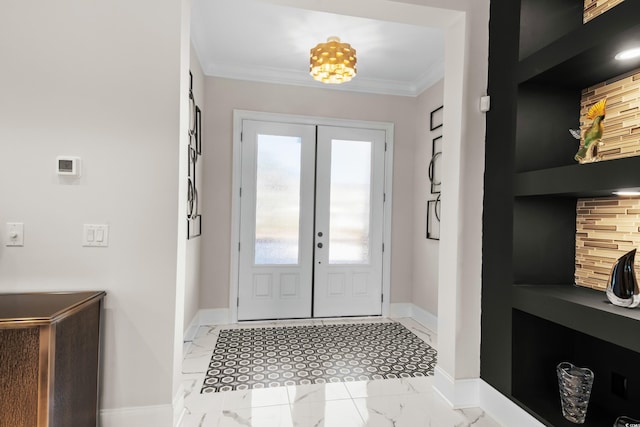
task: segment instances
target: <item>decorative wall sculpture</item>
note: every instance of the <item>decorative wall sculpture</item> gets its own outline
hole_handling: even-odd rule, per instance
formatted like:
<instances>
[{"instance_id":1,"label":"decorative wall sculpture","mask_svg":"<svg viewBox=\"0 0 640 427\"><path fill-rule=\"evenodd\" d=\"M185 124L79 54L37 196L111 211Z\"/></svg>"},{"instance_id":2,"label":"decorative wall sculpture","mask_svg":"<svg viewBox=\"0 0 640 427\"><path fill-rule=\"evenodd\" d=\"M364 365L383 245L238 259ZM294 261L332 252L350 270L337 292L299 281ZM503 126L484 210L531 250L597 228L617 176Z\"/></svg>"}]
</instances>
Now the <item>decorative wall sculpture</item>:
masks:
<instances>
[{"instance_id":1,"label":"decorative wall sculpture","mask_svg":"<svg viewBox=\"0 0 640 427\"><path fill-rule=\"evenodd\" d=\"M435 200L429 200L427 203L427 221L426 238L434 240L439 240L440 236L440 193Z\"/></svg>"},{"instance_id":2,"label":"decorative wall sculpture","mask_svg":"<svg viewBox=\"0 0 640 427\"><path fill-rule=\"evenodd\" d=\"M612 268L608 285L606 291L607 297L612 304L623 307L634 308L640 304L640 292L636 278L634 264L636 249L633 249L618 259Z\"/></svg>"},{"instance_id":3,"label":"decorative wall sculpture","mask_svg":"<svg viewBox=\"0 0 640 427\"><path fill-rule=\"evenodd\" d=\"M640 155L640 68L629 73L587 88L582 91L580 117L580 133L584 134L594 121L587 118L590 108L597 102L606 97L606 128L602 136L601 144L598 148L598 155L601 161L636 156Z\"/></svg>"},{"instance_id":4,"label":"decorative wall sculpture","mask_svg":"<svg viewBox=\"0 0 640 427\"><path fill-rule=\"evenodd\" d=\"M591 121L582 134L577 130L570 130L571 134L580 142L580 146L575 156L575 160L581 163L588 163L601 160L602 157L599 154L599 147L603 145L601 140L604 133L604 122L606 114L606 97L597 102L589 108L587 115L587 119Z\"/></svg>"},{"instance_id":5,"label":"decorative wall sculpture","mask_svg":"<svg viewBox=\"0 0 640 427\"><path fill-rule=\"evenodd\" d=\"M442 147L442 134L432 139L432 143L431 158L429 163L428 172L430 183L430 193L437 197L427 201L426 239L439 240L440 236L440 228L441 182L442 171L441 169ZM430 132L443 128L443 105L430 112Z\"/></svg>"},{"instance_id":6,"label":"decorative wall sculpture","mask_svg":"<svg viewBox=\"0 0 640 427\"><path fill-rule=\"evenodd\" d=\"M189 138L188 153L188 182L187 205L187 238L190 239L201 235L201 215L199 209L199 203L197 183L197 163L202 152L201 141L202 136L201 125L201 110L196 104L193 92L193 77L190 71L189 102L189 125L188 134Z\"/></svg>"}]
</instances>

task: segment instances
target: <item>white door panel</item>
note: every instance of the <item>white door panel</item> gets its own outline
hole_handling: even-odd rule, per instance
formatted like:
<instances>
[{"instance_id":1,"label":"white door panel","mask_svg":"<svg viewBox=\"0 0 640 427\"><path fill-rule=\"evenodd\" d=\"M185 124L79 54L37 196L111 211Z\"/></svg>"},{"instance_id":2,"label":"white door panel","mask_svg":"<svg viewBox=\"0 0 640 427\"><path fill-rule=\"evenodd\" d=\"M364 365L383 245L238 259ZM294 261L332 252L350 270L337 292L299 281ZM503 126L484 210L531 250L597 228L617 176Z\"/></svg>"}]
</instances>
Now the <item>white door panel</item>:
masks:
<instances>
[{"instance_id":1,"label":"white door panel","mask_svg":"<svg viewBox=\"0 0 640 427\"><path fill-rule=\"evenodd\" d=\"M384 153L385 131L377 130L319 126L317 134L315 262L314 267L314 317L368 315L380 315L382 308L382 245L384 186Z\"/></svg>"},{"instance_id":2,"label":"white door panel","mask_svg":"<svg viewBox=\"0 0 640 427\"><path fill-rule=\"evenodd\" d=\"M311 316L314 182L315 126L295 125L244 120L242 144L242 182L239 272L238 320L289 318L305 318Z\"/></svg>"}]
</instances>

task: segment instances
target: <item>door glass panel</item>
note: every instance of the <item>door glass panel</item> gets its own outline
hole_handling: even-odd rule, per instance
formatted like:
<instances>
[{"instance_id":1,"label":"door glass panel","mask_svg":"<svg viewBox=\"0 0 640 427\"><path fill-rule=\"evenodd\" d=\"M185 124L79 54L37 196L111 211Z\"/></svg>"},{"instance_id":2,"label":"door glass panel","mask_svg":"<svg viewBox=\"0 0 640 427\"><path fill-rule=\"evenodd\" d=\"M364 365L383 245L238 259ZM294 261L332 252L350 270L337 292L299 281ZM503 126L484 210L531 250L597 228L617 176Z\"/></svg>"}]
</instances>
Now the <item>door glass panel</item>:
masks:
<instances>
[{"instance_id":1,"label":"door glass panel","mask_svg":"<svg viewBox=\"0 0 640 427\"><path fill-rule=\"evenodd\" d=\"M301 165L301 138L272 135L258 135L257 146L256 224L255 247L255 265L292 264L298 264L299 240Z\"/></svg>"},{"instance_id":2,"label":"door glass panel","mask_svg":"<svg viewBox=\"0 0 640 427\"><path fill-rule=\"evenodd\" d=\"M330 199L329 216L329 264L369 264L370 253L369 246L371 175L371 141L362 141L332 140L331 153Z\"/></svg>"}]
</instances>

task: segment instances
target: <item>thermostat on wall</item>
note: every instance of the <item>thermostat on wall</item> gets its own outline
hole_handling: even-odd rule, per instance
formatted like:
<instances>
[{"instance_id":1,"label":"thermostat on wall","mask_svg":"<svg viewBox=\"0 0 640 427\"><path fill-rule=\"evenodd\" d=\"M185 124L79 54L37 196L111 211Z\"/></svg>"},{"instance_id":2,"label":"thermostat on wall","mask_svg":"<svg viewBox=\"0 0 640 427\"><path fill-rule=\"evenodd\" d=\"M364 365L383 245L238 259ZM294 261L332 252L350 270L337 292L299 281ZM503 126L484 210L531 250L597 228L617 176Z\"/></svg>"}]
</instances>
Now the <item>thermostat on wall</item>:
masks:
<instances>
[{"instance_id":1,"label":"thermostat on wall","mask_svg":"<svg viewBox=\"0 0 640 427\"><path fill-rule=\"evenodd\" d=\"M80 176L80 158L73 156L57 156L57 174L65 176Z\"/></svg>"}]
</instances>

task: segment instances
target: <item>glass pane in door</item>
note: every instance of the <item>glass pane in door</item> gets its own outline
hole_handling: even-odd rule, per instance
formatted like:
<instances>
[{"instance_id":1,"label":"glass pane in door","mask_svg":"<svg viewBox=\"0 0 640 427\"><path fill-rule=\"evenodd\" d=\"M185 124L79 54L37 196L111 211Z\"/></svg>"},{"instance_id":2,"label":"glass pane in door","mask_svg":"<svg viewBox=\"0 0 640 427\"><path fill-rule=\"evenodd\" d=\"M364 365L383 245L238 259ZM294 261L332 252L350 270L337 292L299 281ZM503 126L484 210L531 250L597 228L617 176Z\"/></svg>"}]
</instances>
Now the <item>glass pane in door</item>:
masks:
<instances>
[{"instance_id":1,"label":"glass pane in door","mask_svg":"<svg viewBox=\"0 0 640 427\"><path fill-rule=\"evenodd\" d=\"M301 138L272 135L258 135L257 144L257 166L255 248L255 265L265 265L298 264L299 243L301 165Z\"/></svg>"},{"instance_id":2,"label":"glass pane in door","mask_svg":"<svg viewBox=\"0 0 640 427\"><path fill-rule=\"evenodd\" d=\"M370 260L369 240L370 232L371 161L372 143L367 141L332 140L331 147L330 197L329 216L329 264L368 264Z\"/></svg>"}]
</instances>

